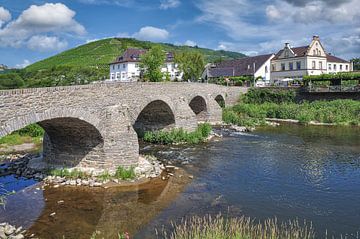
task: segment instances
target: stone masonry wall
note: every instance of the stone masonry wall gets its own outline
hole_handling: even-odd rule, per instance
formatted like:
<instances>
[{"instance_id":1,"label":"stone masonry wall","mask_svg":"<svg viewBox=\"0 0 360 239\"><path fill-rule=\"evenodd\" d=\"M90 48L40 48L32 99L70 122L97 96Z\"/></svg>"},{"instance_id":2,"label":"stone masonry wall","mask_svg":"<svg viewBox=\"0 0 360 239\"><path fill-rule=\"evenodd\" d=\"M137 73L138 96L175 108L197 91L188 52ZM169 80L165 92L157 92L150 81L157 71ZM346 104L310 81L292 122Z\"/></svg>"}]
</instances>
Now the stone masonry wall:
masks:
<instances>
[{"instance_id":1,"label":"stone masonry wall","mask_svg":"<svg viewBox=\"0 0 360 239\"><path fill-rule=\"evenodd\" d=\"M46 129L47 134L44 144L45 159L56 164L73 165L77 164L84 167L113 168L119 165L129 166L137 164L139 149L137 135L133 127L141 111L149 104L154 101L161 101L168 105L174 115L176 127L194 131L197 125L197 119L195 113L191 110L189 103L195 96L202 96L207 104L207 121L214 122L221 121L221 108L215 100L216 96L222 95L227 106L235 103L241 93L247 89L236 87L227 87L209 84L187 83L104 83L90 85L28 89L23 89L0 91L0 137L22 128L32 123L38 123Z\"/></svg>"}]
</instances>

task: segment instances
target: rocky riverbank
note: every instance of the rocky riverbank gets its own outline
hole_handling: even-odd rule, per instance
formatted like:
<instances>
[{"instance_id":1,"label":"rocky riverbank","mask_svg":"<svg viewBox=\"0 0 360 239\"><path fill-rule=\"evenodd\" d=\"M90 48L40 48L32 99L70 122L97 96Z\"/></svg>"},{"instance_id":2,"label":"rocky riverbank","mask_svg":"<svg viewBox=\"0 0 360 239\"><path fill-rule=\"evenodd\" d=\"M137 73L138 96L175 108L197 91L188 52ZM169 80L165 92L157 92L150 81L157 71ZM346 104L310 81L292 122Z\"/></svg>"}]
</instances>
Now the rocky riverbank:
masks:
<instances>
[{"instance_id":1,"label":"rocky riverbank","mask_svg":"<svg viewBox=\"0 0 360 239\"><path fill-rule=\"evenodd\" d=\"M26 229L24 231L22 227L18 227L18 228L7 223L0 223L0 239L21 239L25 238Z\"/></svg>"},{"instance_id":2,"label":"rocky riverbank","mask_svg":"<svg viewBox=\"0 0 360 239\"><path fill-rule=\"evenodd\" d=\"M164 172L167 172L173 166L166 166L153 156L140 156L138 165L133 170L135 174L133 178L125 180L114 177L114 173L108 172L104 170L99 170L89 173L82 170L81 177L77 178L71 173L73 170L81 172L82 168L73 168L65 169L70 175L59 176L57 175L52 175L53 169L48 167L41 157L41 155L33 155L27 154L16 159L12 157L9 161L5 162L0 165L0 177L10 175L15 175L18 177L22 177L39 181L43 181L47 184L52 184L55 186L81 186L98 187L107 185L110 183L119 185L123 184L143 182L149 179L159 177ZM56 169L60 171L64 169ZM165 180L167 174L165 173Z\"/></svg>"}]
</instances>

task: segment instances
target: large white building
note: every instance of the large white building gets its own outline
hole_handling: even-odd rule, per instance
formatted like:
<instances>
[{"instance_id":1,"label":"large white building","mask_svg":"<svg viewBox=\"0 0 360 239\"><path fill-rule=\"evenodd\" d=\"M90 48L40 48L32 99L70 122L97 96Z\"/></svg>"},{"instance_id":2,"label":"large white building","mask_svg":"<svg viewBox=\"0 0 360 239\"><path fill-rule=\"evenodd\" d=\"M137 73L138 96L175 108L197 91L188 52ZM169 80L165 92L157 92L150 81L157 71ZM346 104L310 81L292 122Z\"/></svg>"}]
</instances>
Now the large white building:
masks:
<instances>
[{"instance_id":1,"label":"large white building","mask_svg":"<svg viewBox=\"0 0 360 239\"><path fill-rule=\"evenodd\" d=\"M128 48L121 56L117 58L114 62L110 63L110 81L116 81L129 82L138 81L142 73L140 66L140 59L141 55L145 54L146 50L142 49ZM161 70L164 73L168 74L171 80L181 79L181 74L178 69L176 64L174 62L174 56L172 52L167 52L165 62Z\"/></svg>"},{"instance_id":2,"label":"large white building","mask_svg":"<svg viewBox=\"0 0 360 239\"><path fill-rule=\"evenodd\" d=\"M302 80L303 76L310 75L317 75L329 73L347 72L352 71L352 65L350 62L334 56L326 52L318 36L314 36L310 45L299 47L291 47L289 43L286 43L283 49L279 51L271 61L271 82L276 84L286 79L297 79Z\"/></svg>"}]
</instances>

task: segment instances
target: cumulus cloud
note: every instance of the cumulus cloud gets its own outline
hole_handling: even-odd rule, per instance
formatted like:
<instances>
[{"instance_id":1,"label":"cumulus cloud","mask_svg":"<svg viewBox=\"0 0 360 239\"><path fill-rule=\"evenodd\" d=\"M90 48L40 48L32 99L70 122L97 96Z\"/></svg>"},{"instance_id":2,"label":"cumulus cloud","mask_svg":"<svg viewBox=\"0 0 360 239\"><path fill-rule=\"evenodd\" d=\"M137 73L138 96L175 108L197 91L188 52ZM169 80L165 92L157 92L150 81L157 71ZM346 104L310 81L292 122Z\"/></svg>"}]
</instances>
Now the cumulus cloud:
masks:
<instances>
[{"instance_id":1,"label":"cumulus cloud","mask_svg":"<svg viewBox=\"0 0 360 239\"><path fill-rule=\"evenodd\" d=\"M63 40L61 40L57 37L52 36L52 37L45 36L39 35L35 35L37 36L33 36L28 40L27 45L27 47L32 50L45 51L53 50L56 51L61 50L67 47L67 42Z\"/></svg>"},{"instance_id":2,"label":"cumulus cloud","mask_svg":"<svg viewBox=\"0 0 360 239\"><path fill-rule=\"evenodd\" d=\"M169 33L167 30L150 26L144 26L146 27L142 27L137 33L133 34L133 38L134 37L141 40L159 41L168 39L169 35Z\"/></svg>"},{"instance_id":3,"label":"cumulus cloud","mask_svg":"<svg viewBox=\"0 0 360 239\"><path fill-rule=\"evenodd\" d=\"M197 43L191 40L186 40L184 44L184 45L193 47L197 45Z\"/></svg>"},{"instance_id":4,"label":"cumulus cloud","mask_svg":"<svg viewBox=\"0 0 360 239\"><path fill-rule=\"evenodd\" d=\"M9 22L7 21L11 20L11 16L10 12L6 9L0 6L0 28L5 22Z\"/></svg>"},{"instance_id":5,"label":"cumulus cloud","mask_svg":"<svg viewBox=\"0 0 360 239\"><path fill-rule=\"evenodd\" d=\"M65 5L61 3L47 3L41 6L33 5L23 11L18 18L8 23L4 27L0 29L0 46L7 47L18 47L27 46L31 49L35 50L36 45L38 46L40 50L51 49L59 49L64 47L67 43L64 41L60 41L57 35L68 33L71 33L77 35L82 35L86 33L86 31L84 27L74 19L76 13ZM53 43L53 47L50 47L46 44L50 44ZM55 35L50 37L46 36L47 34ZM35 41L39 41L37 45Z\"/></svg>"},{"instance_id":6,"label":"cumulus cloud","mask_svg":"<svg viewBox=\"0 0 360 239\"><path fill-rule=\"evenodd\" d=\"M25 59L22 63L14 65L16 66L14 67L19 69L20 68L24 68L31 64L31 62L29 60Z\"/></svg>"},{"instance_id":7,"label":"cumulus cloud","mask_svg":"<svg viewBox=\"0 0 360 239\"><path fill-rule=\"evenodd\" d=\"M180 0L163 0L162 2L161 0L160 9L162 9L166 10L170 8L174 8L178 7L181 3Z\"/></svg>"},{"instance_id":8,"label":"cumulus cloud","mask_svg":"<svg viewBox=\"0 0 360 239\"><path fill-rule=\"evenodd\" d=\"M290 42L294 46L306 45L310 43L312 35L320 35L323 43L328 42L327 49L343 48L336 53L345 58L353 57L360 54L360 48L358 42L360 34L354 30L359 28L360 16L360 5L357 0L273 0L275 1L260 0L256 2L249 0L226 0L222 1L214 0L200 0L196 5L201 13L196 20L198 23L205 24L218 28L226 34L226 41L219 42L218 49L234 50L251 54L256 52L260 54L276 52L283 47L283 42Z\"/></svg>"}]
</instances>

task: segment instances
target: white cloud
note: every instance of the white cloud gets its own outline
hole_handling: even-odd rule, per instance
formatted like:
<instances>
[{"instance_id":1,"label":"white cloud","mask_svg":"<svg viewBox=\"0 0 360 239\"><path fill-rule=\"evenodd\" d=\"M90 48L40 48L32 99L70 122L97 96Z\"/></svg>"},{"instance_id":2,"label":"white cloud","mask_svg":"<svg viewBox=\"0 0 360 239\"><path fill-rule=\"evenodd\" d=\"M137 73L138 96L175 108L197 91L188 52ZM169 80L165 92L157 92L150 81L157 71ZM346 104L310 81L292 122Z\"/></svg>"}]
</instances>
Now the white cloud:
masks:
<instances>
[{"instance_id":1,"label":"white cloud","mask_svg":"<svg viewBox=\"0 0 360 239\"><path fill-rule=\"evenodd\" d=\"M45 51L58 51L63 49L67 47L67 43L66 41L62 41L57 37L51 37L39 35L35 35L30 38L27 43L27 47L32 50Z\"/></svg>"},{"instance_id":2,"label":"white cloud","mask_svg":"<svg viewBox=\"0 0 360 239\"><path fill-rule=\"evenodd\" d=\"M32 63L28 60L26 59L22 62L24 63L16 64L15 67L16 68L20 69L18 68L24 68L31 64Z\"/></svg>"},{"instance_id":3,"label":"white cloud","mask_svg":"<svg viewBox=\"0 0 360 239\"><path fill-rule=\"evenodd\" d=\"M184 45L193 47L197 45L197 43L191 40L186 40L184 44Z\"/></svg>"},{"instance_id":4,"label":"white cloud","mask_svg":"<svg viewBox=\"0 0 360 239\"><path fill-rule=\"evenodd\" d=\"M64 46L66 42L58 40L57 36L62 34L69 33L77 35L82 35L86 33L85 28L74 19L76 13L65 5L61 3L51 4L53 3L47 3L40 6L33 5L23 11L17 19L10 22L3 28L0 29L0 46L7 47L20 47L24 46L33 47L37 44L33 41L37 40L41 40L38 45L43 48L39 49L44 51L46 43L52 42L55 46L51 49L57 49ZM39 36L44 34L46 35L50 34L55 36L53 37Z\"/></svg>"},{"instance_id":5,"label":"white cloud","mask_svg":"<svg viewBox=\"0 0 360 239\"><path fill-rule=\"evenodd\" d=\"M150 26L144 26L146 27L142 27L137 33L133 34L133 38L134 37L141 40L159 41L168 39L169 35L169 33L167 30Z\"/></svg>"},{"instance_id":6,"label":"white cloud","mask_svg":"<svg viewBox=\"0 0 360 239\"><path fill-rule=\"evenodd\" d=\"M116 37L123 38L129 38L132 36L127 32L121 32L117 34Z\"/></svg>"},{"instance_id":7,"label":"white cloud","mask_svg":"<svg viewBox=\"0 0 360 239\"><path fill-rule=\"evenodd\" d=\"M162 9L166 10L170 8L174 8L178 7L181 3L180 0L165 0L161 1L160 9Z\"/></svg>"},{"instance_id":8,"label":"white cloud","mask_svg":"<svg viewBox=\"0 0 360 239\"><path fill-rule=\"evenodd\" d=\"M0 6L0 29L1 27L4 23L9 21L10 19L11 21L11 16L10 12L6 9Z\"/></svg>"},{"instance_id":9,"label":"white cloud","mask_svg":"<svg viewBox=\"0 0 360 239\"><path fill-rule=\"evenodd\" d=\"M320 35L323 43L329 42L325 48L329 50L339 48L338 53L340 57L349 58L360 54L360 49L358 41L360 33L354 30L359 28L360 16L360 5L357 0L279 0L269 1L265 0L259 1L243 0L226 0L222 1L214 0L200 0L196 5L201 13L196 20L199 24L208 24L212 27L216 27L225 33L226 41L220 41L218 45L218 49L233 50L250 54L257 52L261 54L276 52L283 47L283 43L288 41L294 46L300 46L309 44L313 35Z\"/></svg>"},{"instance_id":10,"label":"white cloud","mask_svg":"<svg viewBox=\"0 0 360 239\"><path fill-rule=\"evenodd\" d=\"M276 20L281 19L282 15L278 9L273 5L270 5L266 7L266 16L271 20Z\"/></svg>"}]
</instances>

